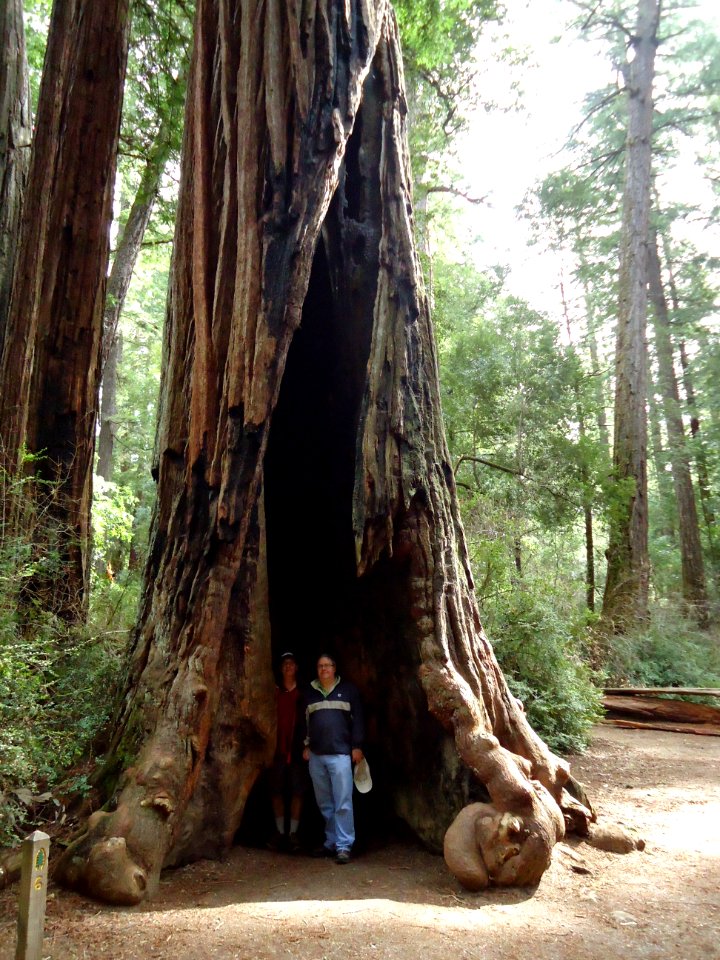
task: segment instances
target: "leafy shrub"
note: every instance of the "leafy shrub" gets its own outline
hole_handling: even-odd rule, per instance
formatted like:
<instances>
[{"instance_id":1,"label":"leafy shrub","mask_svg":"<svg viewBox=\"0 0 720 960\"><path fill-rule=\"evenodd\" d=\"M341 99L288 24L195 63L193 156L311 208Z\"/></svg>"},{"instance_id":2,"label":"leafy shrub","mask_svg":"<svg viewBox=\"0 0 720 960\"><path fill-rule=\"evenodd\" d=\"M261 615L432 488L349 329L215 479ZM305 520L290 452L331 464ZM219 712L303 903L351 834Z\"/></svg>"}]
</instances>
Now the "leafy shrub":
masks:
<instances>
[{"instance_id":1,"label":"leafy shrub","mask_svg":"<svg viewBox=\"0 0 720 960\"><path fill-rule=\"evenodd\" d=\"M53 524L44 506L43 488L25 488L23 479L11 483L5 475L0 476L1 519L0 524L0 844L12 844L24 827L25 797L52 787L66 769L88 753L100 728L107 722L125 648L126 632L117 637L69 624L47 611L48 592L33 595L33 584L39 581L44 586L49 582L55 592L64 589L60 555L52 556ZM21 515L22 522L9 522L11 499L15 517Z\"/></svg>"},{"instance_id":2,"label":"leafy shrub","mask_svg":"<svg viewBox=\"0 0 720 960\"><path fill-rule=\"evenodd\" d=\"M0 844L13 842L15 828L22 825L16 791L23 789L35 792L53 785L65 770L88 752L94 737L109 718L113 698L107 694L114 689L119 672L124 646L97 640L49 616L36 616L20 630L9 613L6 596L0 596Z\"/></svg>"},{"instance_id":3,"label":"leafy shrub","mask_svg":"<svg viewBox=\"0 0 720 960\"><path fill-rule=\"evenodd\" d=\"M530 723L552 749L565 753L576 752L587 747L589 729L601 716L601 693L593 683L593 673L582 659L579 641L574 637L571 623L558 612L558 605L551 594L544 595L540 584L519 584L510 597L494 605L487 618L494 649L512 692L523 701Z\"/></svg>"},{"instance_id":4,"label":"leafy shrub","mask_svg":"<svg viewBox=\"0 0 720 960\"><path fill-rule=\"evenodd\" d=\"M675 608L656 608L653 612L653 619L647 629L624 636L613 636L608 641L606 656L606 667L609 679L615 685L702 687L720 687L720 645L717 634L701 631Z\"/></svg>"}]
</instances>

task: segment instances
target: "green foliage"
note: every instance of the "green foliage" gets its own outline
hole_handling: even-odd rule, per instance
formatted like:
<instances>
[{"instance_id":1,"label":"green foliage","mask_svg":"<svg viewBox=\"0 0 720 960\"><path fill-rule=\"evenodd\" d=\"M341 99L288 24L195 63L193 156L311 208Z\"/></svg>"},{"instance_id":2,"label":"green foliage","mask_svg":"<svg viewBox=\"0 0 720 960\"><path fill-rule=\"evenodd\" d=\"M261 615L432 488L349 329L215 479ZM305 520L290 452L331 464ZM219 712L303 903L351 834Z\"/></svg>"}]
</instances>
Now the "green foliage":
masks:
<instances>
[{"instance_id":1,"label":"green foliage","mask_svg":"<svg viewBox=\"0 0 720 960\"><path fill-rule=\"evenodd\" d=\"M119 546L132 544L133 532L134 511L137 504L137 499L131 490L96 475L94 479L93 517L93 547L95 558L106 565L112 562L113 555Z\"/></svg>"},{"instance_id":2,"label":"green foliage","mask_svg":"<svg viewBox=\"0 0 720 960\"><path fill-rule=\"evenodd\" d=\"M504 273L480 274L469 262L449 263L436 258L434 265L443 404L450 449L455 460L461 506L477 593L487 630L511 689L525 704L531 724L556 751L568 752L584 748L590 727L599 717L599 698L581 641L586 620L580 522L584 498L597 495L592 477L599 475L604 462L596 444L578 430L577 407L584 397L585 375L575 351L561 343L556 323L504 291Z\"/></svg>"},{"instance_id":3,"label":"green foliage","mask_svg":"<svg viewBox=\"0 0 720 960\"><path fill-rule=\"evenodd\" d=\"M118 171L122 212L120 218L122 223L138 193L143 173L147 165L157 165L166 171L155 197L154 214L148 226L147 235L155 242L170 241L175 218L177 183L167 168L172 167L175 175L179 160L182 137L185 94L192 36L193 3L182 0L138 0L134 3L123 108Z\"/></svg>"},{"instance_id":4,"label":"green foliage","mask_svg":"<svg viewBox=\"0 0 720 960\"><path fill-rule=\"evenodd\" d=\"M575 351L561 344L557 324L518 299L504 292L501 272L483 277L469 263L451 264L436 260L436 312L439 318L443 405L450 448L456 458L465 458L456 473L462 487L502 501L511 512L549 527L574 521L582 507L581 483L594 466L595 448L579 433L577 407L585 376Z\"/></svg>"},{"instance_id":5,"label":"green foliage","mask_svg":"<svg viewBox=\"0 0 720 960\"><path fill-rule=\"evenodd\" d=\"M589 729L602 715L600 690L595 686L593 673L582 658L583 650L574 633L566 609L566 598L547 589L541 581L521 584L505 602L484 606L484 612L496 655L512 691L524 704L529 721L550 747L562 753L578 752L587 746Z\"/></svg>"},{"instance_id":6,"label":"green foliage","mask_svg":"<svg viewBox=\"0 0 720 960\"><path fill-rule=\"evenodd\" d=\"M36 115L42 71L51 12L51 0L24 0L23 7L26 49L30 86L33 119Z\"/></svg>"},{"instance_id":7,"label":"green foliage","mask_svg":"<svg viewBox=\"0 0 720 960\"><path fill-rule=\"evenodd\" d=\"M13 842L16 830L22 829L24 808L17 795L53 786L64 769L86 756L99 729L108 721L112 695L125 648L124 637L119 643L85 628L71 627L46 611L46 605L27 591L37 571L36 542L52 543L52 531L42 509L42 497L29 497L22 507L27 515L39 507L36 524L20 536L7 521L0 530L0 844ZM44 559L46 575L52 575L54 560L50 549ZM55 567L54 576L62 581L62 571ZM5 493L10 482L4 477Z\"/></svg>"},{"instance_id":8,"label":"green foliage","mask_svg":"<svg viewBox=\"0 0 720 960\"><path fill-rule=\"evenodd\" d=\"M617 635L609 639L606 654L606 667L608 674L608 682L617 685L707 687L720 687L720 637L715 633L698 630L694 624L679 613L675 606L655 607L652 623L647 629L623 636Z\"/></svg>"}]
</instances>

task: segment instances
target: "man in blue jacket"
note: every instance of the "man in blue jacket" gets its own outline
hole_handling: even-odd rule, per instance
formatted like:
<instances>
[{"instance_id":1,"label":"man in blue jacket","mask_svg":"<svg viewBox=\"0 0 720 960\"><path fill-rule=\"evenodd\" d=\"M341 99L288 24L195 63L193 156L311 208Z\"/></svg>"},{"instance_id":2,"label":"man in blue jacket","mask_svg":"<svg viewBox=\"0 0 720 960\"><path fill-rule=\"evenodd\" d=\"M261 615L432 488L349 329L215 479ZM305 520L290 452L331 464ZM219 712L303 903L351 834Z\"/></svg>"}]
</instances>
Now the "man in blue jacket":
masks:
<instances>
[{"instance_id":1,"label":"man in blue jacket","mask_svg":"<svg viewBox=\"0 0 720 960\"><path fill-rule=\"evenodd\" d=\"M362 706L357 688L351 683L336 676L336 661L331 657L322 653L317 662L318 679L313 681L307 694L305 716L306 730L304 758L309 761L309 770L317 803L325 821L325 844L315 852L319 856L335 856L336 863L345 864L349 862L355 837L352 794L353 790L353 776L352 765L363 759L364 724Z\"/></svg>"}]
</instances>

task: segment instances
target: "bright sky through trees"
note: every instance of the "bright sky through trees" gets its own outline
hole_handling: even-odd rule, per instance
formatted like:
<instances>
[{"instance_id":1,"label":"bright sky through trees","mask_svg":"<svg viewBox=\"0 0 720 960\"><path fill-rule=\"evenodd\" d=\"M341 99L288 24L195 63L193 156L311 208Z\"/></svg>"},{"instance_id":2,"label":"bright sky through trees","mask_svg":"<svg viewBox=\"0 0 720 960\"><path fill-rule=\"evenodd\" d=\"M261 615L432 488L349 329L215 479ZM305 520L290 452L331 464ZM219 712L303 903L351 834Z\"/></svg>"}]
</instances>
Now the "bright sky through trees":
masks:
<instances>
[{"instance_id":1,"label":"bright sky through trees","mask_svg":"<svg viewBox=\"0 0 720 960\"><path fill-rule=\"evenodd\" d=\"M542 243L531 246L531 224L515 213L529 189L547 174L568 162L562 151L570 132L582 120L582 99L589 92L614 81L614 73L603 47L590 40L584 41L564 26L576 14L576 7L567 0L532 0L508 3L508 18L500 29L488 29L480 44L479 58L486 65L479 85L482 102L494 101L500 109L478 108L472 115L468 131L459 150L462 174L473 196L486 197L486 203L465 209L465 226L471 236L481 238L475 254L481 268L503 263L510 266L509 288L539 309L556 312L559 307L558 287L563 268L560 259L543 250ZM678 199L694 202L710 192L689 154L678 165ZM693 16L720 30L720 4L715 0L698 0ZM518 55L527 54L516 66L497 58L498 49L509 42Z\"/></svg>"}]
</instances>

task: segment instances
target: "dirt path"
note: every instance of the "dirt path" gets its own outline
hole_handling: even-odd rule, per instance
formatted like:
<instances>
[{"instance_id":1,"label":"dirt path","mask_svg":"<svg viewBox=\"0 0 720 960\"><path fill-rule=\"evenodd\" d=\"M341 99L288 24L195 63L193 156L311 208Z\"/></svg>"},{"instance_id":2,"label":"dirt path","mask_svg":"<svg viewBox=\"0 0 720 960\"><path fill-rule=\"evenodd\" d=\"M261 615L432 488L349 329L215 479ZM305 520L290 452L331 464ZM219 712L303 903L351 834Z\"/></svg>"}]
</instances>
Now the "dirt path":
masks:
<instances>
[{"instance_id":1,"label":"dirt path","mask_svg":"<svg viewBox=\"0 0 720 960\"><path fill-rule=\"evenodd\" d=\"M104 908L63 891L51 888L44 955L54 960L158 958L162 960L285 960L528 960L641 960L720 960L720 738L626 730L598 726L590 753L574 762L574 774L589 787L602 818L623 823L647 839L647 850L619 857L576 843L557 845L553 863L536 891L494 891L485 895L470 895L457 886L439 858L409 846L396 845L366 854L348 866L237 847L223 863L202 862L164 875L159 894L151 904L129 909ZM15 891L0 894L0 960L14 958Z\"/></svg>"}]
</instances>

